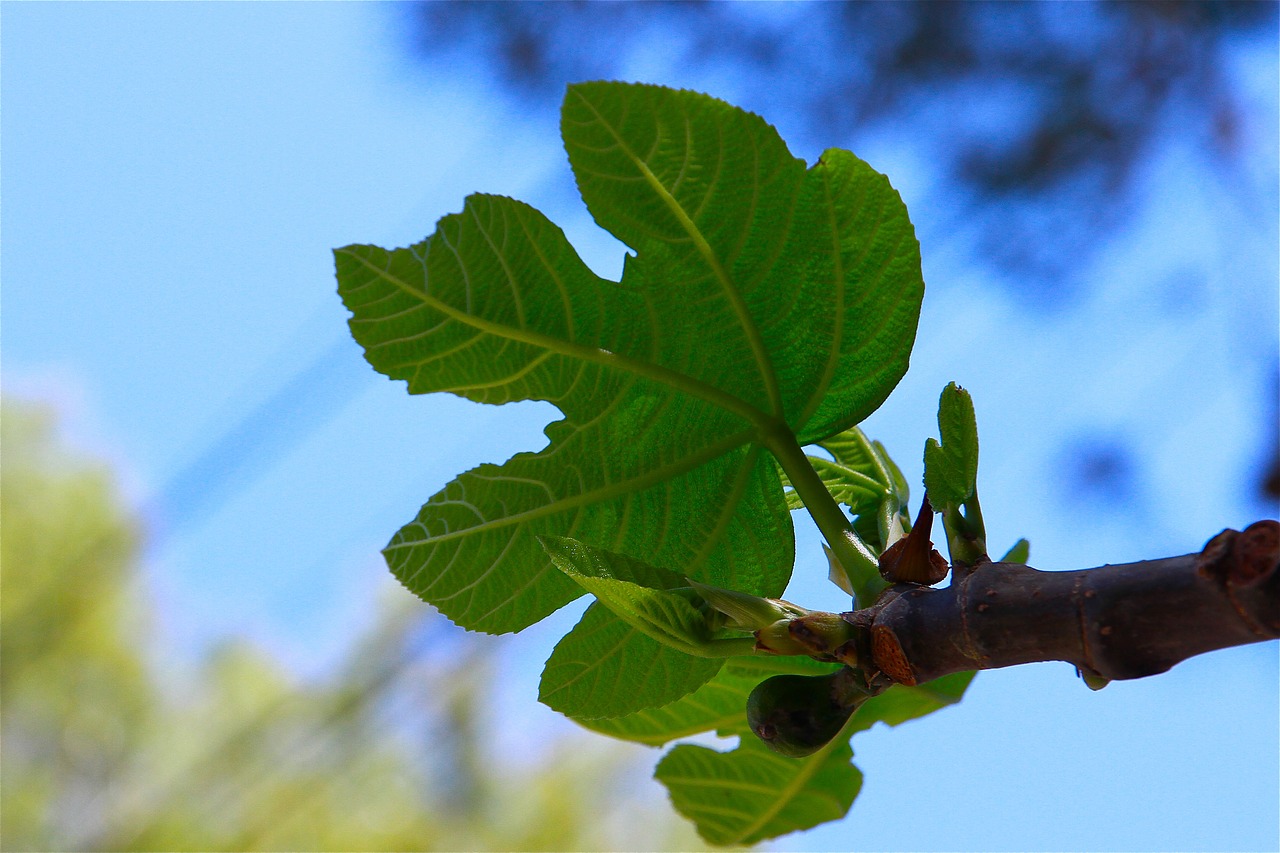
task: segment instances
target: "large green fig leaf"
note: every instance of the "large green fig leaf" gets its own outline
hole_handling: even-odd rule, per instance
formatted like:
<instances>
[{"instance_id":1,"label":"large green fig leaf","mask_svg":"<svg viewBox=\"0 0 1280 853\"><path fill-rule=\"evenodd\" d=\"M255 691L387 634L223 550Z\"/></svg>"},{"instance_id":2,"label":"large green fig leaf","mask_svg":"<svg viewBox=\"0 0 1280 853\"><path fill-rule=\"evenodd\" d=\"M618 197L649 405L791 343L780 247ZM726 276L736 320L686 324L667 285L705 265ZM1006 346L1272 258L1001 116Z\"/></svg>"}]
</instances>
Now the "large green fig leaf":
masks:
<instances>
[{"instance_id":1,"label":"large green fig leaf","mask_svg":"<svg viewBox=\"0 0 1280 853\"><path fill-rule=\"evenodd\" d=\"M632 249L620 283L601 279L584 265L559 229L533 208L504 197L474 195L424 242L399 250L357 245L335 251L340 294L352 315L351 328L372 366L418 393L446 391L488 404L536 398L554 403L565 417L547 427L548 447L463 474L430 499L383 551L393 572L406 586L465 627L497 633L525 628L581 594L581 586L553 567L536 537L558 534L667 567L698 580L770 597L784 589L793 560L793 535L771 452L779 442L822 440L861 420L881 403L906 369L923 291L918 246L904 206L885 178L848 152L831 150L808 169L762 119L706 96L652 86L592 83L569 87L562 113L563 140L581 192L593 217ZM621 681L581 628L561 642L564 654ZM610 653L619 660L645 636L633 630Z\"/></svg>"}]
</instances>

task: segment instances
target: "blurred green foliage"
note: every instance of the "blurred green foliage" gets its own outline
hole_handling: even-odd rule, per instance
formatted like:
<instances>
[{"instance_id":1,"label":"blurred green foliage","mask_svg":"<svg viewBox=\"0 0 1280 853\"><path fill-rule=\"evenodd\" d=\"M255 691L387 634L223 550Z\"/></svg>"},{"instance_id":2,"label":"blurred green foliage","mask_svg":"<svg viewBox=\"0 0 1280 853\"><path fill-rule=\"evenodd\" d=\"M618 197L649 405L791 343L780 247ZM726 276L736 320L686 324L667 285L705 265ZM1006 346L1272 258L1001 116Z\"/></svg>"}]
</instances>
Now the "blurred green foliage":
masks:
<instances>
[{"instance_id":1,"label":"blurred green foliage","mask_svg":"<svg viewBox=\"0 0 1280 853\"><path fill-rule=\"evenodd\" d=\"M5 850L437 850L705 849L705 845L659 801L645 803L630 795L646 775L635 748L584 735L561 737L548 748L549 760L539 766L499 760L487 733L504 724L492 717L497 646L448 635L448 654L432 654L446 622L412 602L384 607L376 626L353 645L344 664L320 682L304 682L247 642L230 643L212 653L187 679L157 667L148 601L137 573L141 528L124 505L105 465L71 454L58 440L49 410L5 402L0 420L3 461L0 485L0 762L0 845Z\"/></svg>"}]
</instances>

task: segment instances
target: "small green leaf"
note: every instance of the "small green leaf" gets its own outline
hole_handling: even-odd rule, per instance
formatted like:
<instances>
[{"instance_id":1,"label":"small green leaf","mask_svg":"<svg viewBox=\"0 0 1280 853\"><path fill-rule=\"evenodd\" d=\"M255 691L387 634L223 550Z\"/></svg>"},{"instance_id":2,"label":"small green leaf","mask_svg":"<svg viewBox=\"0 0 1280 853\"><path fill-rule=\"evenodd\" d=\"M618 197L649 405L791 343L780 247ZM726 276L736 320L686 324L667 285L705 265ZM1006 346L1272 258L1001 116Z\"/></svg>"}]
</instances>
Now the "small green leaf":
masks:
<instances>
[{"instance_id":1,"label":"small green leaf","mask_svg":"<svg viewBox=\"0 0 1280 853\"><path fill-rule=\"evenodd\" d=\"M927 496L935 510L942 513L952 564L972 565L986 557L986 534L977 492L978 438L973 404L969 393L952 382L943 391L940 399L938 418L941 442L931 438L927 440L924 455L924 478Z\"/></svg>"},{"instance_id":2,"label":"small green leaf","mask_svg":"<svg viewBox=\"0 0 1280 853\"><path fill-rule=\"evenodd\" d=\"M744 737L736 750L724 753L700 746L678 745L659 764L654 775L667 787L675 809L695 823L700 835L710 843L724 845L748 845L844 817L861 787L862 773L850 763L853 754L846 739L837 739L808 757L797 759L780 756L753 737Z\"/></svg>"},{"instance_id":3,"label":"small green leaf","mask_svg":"<svg viewBox=\"0 0 1280 853\"><path fill-rule=\"evenodd\" d=\"M978 462L978 441L976 419L972 400L968 392L954 383L950 383L941 394L938 414L941 442L931 438L927 440L924 458L926 491L934 507L940 511L960 507L975 494Z\"/></svg>"},{"instance_id":4,"label":"small green leaf","mask_svg":"<svg viewBox=\"0 0 1280 853\"><path fill-rule=\"evenodd\" d=\"M614 718L668 705L695 691L715 676L724 663L723 659L692 657L662 644L627 624L597 602L588 608L575 628L559 641L544 667L539 688L539 700L549 707L581 722L601 718Z\"/></svg>"},{"instance_id":5,"label":"small green leaf","mask_svg":"<svg viewBox=\"0 0 1280 853\"><path fill-rule=\"evenodd\" d=\"M832 496L839 503L844 504L854 518L864 517L872 522L864 539L877 556L887 545L890 532L888 527L895 513L902 511L907 504L909 492L905 479L896 465L888 456L881 443L870 441L858 427L852 427L837 435L819 442L819 446L831 454L833 459L810 454L807 458ZM803 502L791 488L785 473L780 471L789 510L803 508Z\"/></svg>"},{"instance_id":6,"label":"small green leaf","mask_svg":"<svg viewBox=\"0 0 1280 853\"><path fill-rule=\"evenodd\" d=\"M854 531L876 557L896 540L910 524L906 511L909 491L905 478L880 443L869 440L859 428L853 426L839 434L817 443L835 459L812 455L807 458L834 499L848 508ZM844 567L824 545L829 561L829 580L854 598L856 608L868 606L887 585L871 562ZM788 508L793 511L804 507L803 503L790 484L784 472L780 472Z\"/></svg>"},{"instance_id":7,"label":"small green leaf","mask_svg":"<svg viewBox=\"0 0 1280 853\"><path fill-rule=\"evenodd\" d=\"M906 512L909 490L901 472L880 443L869 440L859 428L854 427L819 444L834 457L834 463L827 463L828 476L836 480L835 472L851 472L829 486L838 500L849 508L855 530L877 557L910 526ZM854 598L855 607L869 606L887 585L873 565L842 566L827 548L830 580ZM874 489L858 487L864 480L874 484Z\"/></svg>"},{"instance_id":8,"label":"small green leaf","mask_svg":"<svg viewBox=\"0 0 1280 853\"><path fill-rule=\"evenodd\" d=\"M858 499L842 501L848 505L857 527L859 521L866 521L864 538L875 554L879 554L895 541L910 523L906 514L909 492L905 479L896 465L889 457L881 443L871 441L856 427L821 443L835 458L837 465L858 471L876 483L878 489L874 492L852 493Z\"/></svg>"},{"instance_id":9,"label":"small green leaf","mask_svg":"<svg viewBox=\"0 0 1280 853\"><path fill-rule=\"evenodd\" d=\"M998 562L1025 564L1029 561L1030 544L1028 540L1024 538L1020 538Z\"/></svg>"},{"instance_id":10,"label":"small green leaf","mask_svg":"<svg viewBox=\"0 0 1280 853\"><path fill-rule=\"evenodd\" d=\"M540 537L540 541L555 565L626 623L662 644L688 655L703 657L722 657L750 653L751 641L744 638L737 642L730 638L715 637L704 615L693 603L702 599L690 588L673 589L670 585L679 576L625 556L594 548L572 539L560 537Z\"/></svg>"},{"instance_id":11,"label":"small green leaf","mask_svg":"<svg viewBox=\"0 0 1280 853\"><path fill-rule=\"evenodd\" d=\"M828 489L836 500L852 508L862 506L869 502L878 503L886 494L885 485L869 475L847 465L815 456L809 456L811 463Z\"/></svg>"}]
</instances>

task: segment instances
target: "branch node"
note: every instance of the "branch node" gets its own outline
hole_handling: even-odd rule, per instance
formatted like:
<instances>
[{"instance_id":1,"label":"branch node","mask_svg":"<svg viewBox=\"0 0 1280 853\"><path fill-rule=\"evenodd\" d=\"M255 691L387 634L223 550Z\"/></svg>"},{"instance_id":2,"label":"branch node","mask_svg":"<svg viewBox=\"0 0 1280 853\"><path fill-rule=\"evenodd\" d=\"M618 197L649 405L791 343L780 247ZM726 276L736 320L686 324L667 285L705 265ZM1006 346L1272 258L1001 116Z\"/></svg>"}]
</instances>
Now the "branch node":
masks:
<instances>
[{"instance_id":1,"label":"branch node","mask_svg":"<svg viewBox=\"0 0 1280 853\"><path fill-rule=\"evenodd\" d=\"M897 637L892 630L884 626L875 626L872 630L872 657L876 667L894 681L909 686L916 686L917 680Z\"/></svg>"},{"instance_id":2,"label":"branch node","mask_svg":"<svg viewBox=\"0 0 1280 853\"><path fill-rule=\"evenodd\" d=\"M1227 528L1210 540L1196 559L1197 573L1218 583L1236 612L1251 631L1263 638L1274 638L1277 626L1268 623L1275 621L1255 612L1242 601L1240 596L1260 587L1269 580L1274 586L1280 573L1280 522L1273 520L1262 520L1252 524L1241 533Z\"/></svg>"}]
</instances>

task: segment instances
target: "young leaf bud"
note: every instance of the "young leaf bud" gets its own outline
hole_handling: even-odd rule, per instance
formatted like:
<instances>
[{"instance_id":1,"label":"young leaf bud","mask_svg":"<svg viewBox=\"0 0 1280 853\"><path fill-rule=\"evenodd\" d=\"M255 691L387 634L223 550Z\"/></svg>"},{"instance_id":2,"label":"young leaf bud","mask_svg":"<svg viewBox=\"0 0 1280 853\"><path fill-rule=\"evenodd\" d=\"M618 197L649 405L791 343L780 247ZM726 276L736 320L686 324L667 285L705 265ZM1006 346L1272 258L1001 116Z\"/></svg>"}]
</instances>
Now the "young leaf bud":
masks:
<instances>
[{"instance_id":1,"label":"young leaf bud","mask_svg":"<svg viewBox=\"0 0 1280 853\"><path fill-rule=\"evenodd\" d=\"M805 647L811 656L830 656L841 646L854 638L854 627L837 614L822 612L813 612L791 620L788 629L791 638Z\"/></svg>"},{"instance_id":2,"label":"young leaf bud","mask_svg":"<svg viewBox=\"0 0 1280 853\"><path fill-rule=\"evenodd\" d=\"M788 619L808 613L806 609L778 599L768 599L732 590L711 586L687 579L692 588L711 606L728 617L730 627L746 631L756 631L767 627L780 620Z\"/></svg>"},{"instance_id":3,"label":"young leaf bud","mask_svg":"<svg viewBox=\"0 0 1280 853\"><path fill-rule=\"evenodd\" d=\"M936 584L945 578L949 570L948 562L933 548L930 536L933 519L933 510L926 494L915 523L910 532L887 549L880 557L879 566L882 577L891 583L908 582L924 585Z\"/></svg>"},{"instance_id":4,"label":"young leaf bud","mask_svg":"<svg viewBox=\"0 0 1280 853\"><path fill-rule=\"evenodd\" d=\"M784 618L776 621L765 627L754 632L756 640L755 650L781 655L812 655L811 648L791 633L792 618Z\"/></svg>"}]
</instances>

